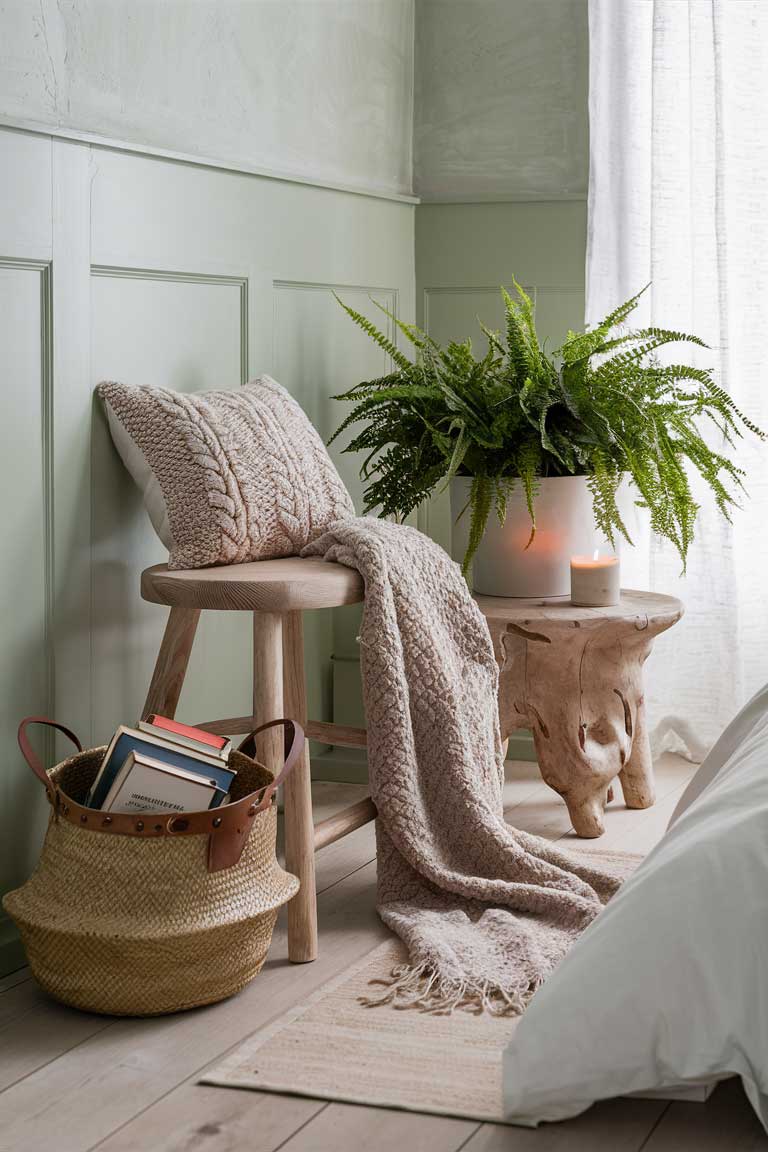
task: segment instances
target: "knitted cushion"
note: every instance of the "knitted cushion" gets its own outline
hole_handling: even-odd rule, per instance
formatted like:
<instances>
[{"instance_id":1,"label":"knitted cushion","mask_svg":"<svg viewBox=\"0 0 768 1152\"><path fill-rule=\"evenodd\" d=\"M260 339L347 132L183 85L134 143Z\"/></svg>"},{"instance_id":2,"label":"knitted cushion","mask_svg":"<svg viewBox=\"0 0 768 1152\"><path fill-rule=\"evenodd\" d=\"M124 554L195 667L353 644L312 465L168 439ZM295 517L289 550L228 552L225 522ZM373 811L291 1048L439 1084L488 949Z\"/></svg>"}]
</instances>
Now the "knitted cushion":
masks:
<instances>
[{"instance_id":1,"label":"knitted cushion","mask_svg":"<svg viewBox=\"0 0 768 1152\"><path fill-rule=\"evenodd\" d=\"M136 387L110 382L100 384L97 391L105 404L112 437L126 467L142 490L153 525L170 552L169 567L177 570L295 555L336 521L354 514L353 504L321 440L301 408L281 385L266 375L237 390L184 394L161 388Z\"/></svg>"}]
</instances>

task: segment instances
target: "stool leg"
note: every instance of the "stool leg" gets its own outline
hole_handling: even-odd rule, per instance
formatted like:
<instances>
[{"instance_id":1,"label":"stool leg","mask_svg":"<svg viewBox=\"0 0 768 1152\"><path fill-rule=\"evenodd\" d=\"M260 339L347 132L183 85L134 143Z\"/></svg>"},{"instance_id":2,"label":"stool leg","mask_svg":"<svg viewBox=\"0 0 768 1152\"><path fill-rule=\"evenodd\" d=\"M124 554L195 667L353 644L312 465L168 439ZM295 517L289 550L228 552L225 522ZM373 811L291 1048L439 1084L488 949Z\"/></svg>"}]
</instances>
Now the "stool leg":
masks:
<instances>
[{"instance_id":1,"label":"stool leg","mask_svg":"<svg viewBox=\"0 0 768 1152\"><path fill-rule=\"evenodd\" d=\"M149 689L142 713L142 719L153 713L174 718L183 684L201 610L172 607L168 618Z\"/></svg>"},{"instance_id":2,"label":"stool leg","mask_svg":"<svg viewBox=\"0 0 768 1152\"><path fill-rule=\"evenodd\" d=\"M317 958L317 917L314 838L309 751L306 744L303 755L284 785L284 803L287 870L299 877L301 888L288 905L288 938L289 960L299 963L311 961ZM305 724L307 717L304 662L302 617L300 612L295 611L285 614L283 630L284 714Z\"/></svg>"},{"instance_id":3,"label":"stool leg","mask_svg":"<svg viewBox=\"0 0 768 1152\"><path fill-rule=\"evenodd\" d=\"M282 614L270 612L254 612L253 617L253 686L252 711L255 727L285 716L283 698L283 661ZM256 758L275 774L279 772L283 759L284 738L283 729L275 728L256 736Z\"/></svg>"}]
</instances>

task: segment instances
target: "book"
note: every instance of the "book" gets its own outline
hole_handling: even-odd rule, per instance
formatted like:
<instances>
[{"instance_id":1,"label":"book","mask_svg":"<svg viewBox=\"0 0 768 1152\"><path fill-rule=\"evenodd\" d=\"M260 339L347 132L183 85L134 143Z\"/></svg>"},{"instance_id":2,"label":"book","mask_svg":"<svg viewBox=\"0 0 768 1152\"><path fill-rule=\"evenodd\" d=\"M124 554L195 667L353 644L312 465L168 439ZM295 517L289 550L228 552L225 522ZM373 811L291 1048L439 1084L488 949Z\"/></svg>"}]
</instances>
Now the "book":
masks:
<instances>
[{"instance_id":1,"label":"book","mask_svg":"<svg viewBox=\"0 0 768 1152\"><path fill-rule=\"evenodd\" d=\"M170 765L132 749L118 771L101 807L103 811L127 813L136 812L169 813L199 811L218 806L225 797L218 788L215 780Z\"/></svg>"},{"instance_id":2,"label":"book","mask_svg":"<svg viewBox=\"0 0 768 1152\"><path fill-rule=\"evenodd\" d=\"M228 768L217 755L204 755L190 748L183 748L158 735L121 725L117 729L107 749L102 764L86 799L86 806L96 808L101 807L119 770L132 750L157 759L171 766L208 778L216 779L219 798L212 806L217 806L221 801L221 797L229 792L231 783L236 774L235 770Z\"/></svg>"},{"instance_id":3,"label":"book","mask_svg":"<svg viewBox=\"0 0 768 1152\"><path fill-rule=\"evenodd\" d=\"M214 754L226 761L231 751L231 741L226 737L213 734L196 727L184 724L152 713L146 721L139 721L138 728L142 731L162 736L167 739L205 754Z\"/></svg>"}]
</instances>

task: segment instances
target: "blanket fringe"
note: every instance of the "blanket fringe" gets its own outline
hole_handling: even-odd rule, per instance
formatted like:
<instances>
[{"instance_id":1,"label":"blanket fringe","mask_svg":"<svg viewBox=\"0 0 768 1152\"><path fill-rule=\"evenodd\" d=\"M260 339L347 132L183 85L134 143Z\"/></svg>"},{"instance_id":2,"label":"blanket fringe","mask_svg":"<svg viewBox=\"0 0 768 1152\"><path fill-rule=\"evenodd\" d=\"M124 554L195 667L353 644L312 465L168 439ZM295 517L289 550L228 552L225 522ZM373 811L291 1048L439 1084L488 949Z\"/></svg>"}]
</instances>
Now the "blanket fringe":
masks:
<instances>
[{"instance_id":1,"label":"blanket fringe","mask_svg":"<svg viewBox=\"0 0 768 1152\"><path fill-rule=\"evenodd\" d=\"M493 1016L522 1015L536 990L545 981L543 976L533 977L522 985L508 987L489 981L455 980L441 977L429 961L423 961L417 965L399 965L393 968L389 979L380 978L370 981L370 985L382 985L385 991L368 996L359 996L359 1002L368 1008L390 1005L398 1010L413 1009L437 1015L450 1015L455 1011L464 1011L479 1015L485 1012Z\"/></svg>"}]
</instances>

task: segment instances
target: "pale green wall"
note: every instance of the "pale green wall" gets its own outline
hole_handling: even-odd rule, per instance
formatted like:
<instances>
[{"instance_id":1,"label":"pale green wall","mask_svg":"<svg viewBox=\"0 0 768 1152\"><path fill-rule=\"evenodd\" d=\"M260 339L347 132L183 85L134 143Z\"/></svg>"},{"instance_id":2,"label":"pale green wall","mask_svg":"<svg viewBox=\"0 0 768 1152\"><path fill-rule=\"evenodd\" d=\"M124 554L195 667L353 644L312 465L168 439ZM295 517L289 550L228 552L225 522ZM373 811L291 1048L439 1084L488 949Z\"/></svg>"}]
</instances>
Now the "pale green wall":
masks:
<instances>
[{"instance_id":1,"label":"pale green wall","mask_svg":"<svg viewBox=\"0 0 768 1152\"><path fill-rule=\"evenodd\" d=\"M0 6L0 114L58 128L70 128L124 141L317 180L406 193L411 191L411 160L414 0L75 0L5 0Z\"/></svg>"},{"instance_id":2,"label":"pale green wall","mask_svg":"<svg viewBox=\"0 0 768 1152\"><path fill-rule=\"evenodd\" d=\"M587 0L416 0L415 98L414 119L414 181L416 194L429 201L532 200L585 196L587 187L588 159L588 37Z\"/></svg>"}]
</instances>

